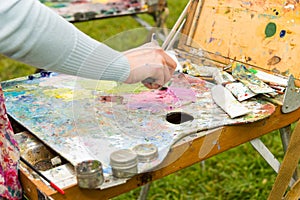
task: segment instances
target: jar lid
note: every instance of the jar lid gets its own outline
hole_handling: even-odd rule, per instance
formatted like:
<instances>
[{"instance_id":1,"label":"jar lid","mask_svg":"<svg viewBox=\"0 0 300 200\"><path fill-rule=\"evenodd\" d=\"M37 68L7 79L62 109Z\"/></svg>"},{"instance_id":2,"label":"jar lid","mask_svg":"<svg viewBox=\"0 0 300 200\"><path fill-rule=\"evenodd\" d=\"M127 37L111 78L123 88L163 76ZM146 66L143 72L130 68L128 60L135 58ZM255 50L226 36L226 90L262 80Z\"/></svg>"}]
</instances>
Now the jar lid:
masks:
<instances>
[{"instance_id":1,"label":"jar lid","mask_svg":"<svg viewBox=\"0 0 300 200\"><path fill-rule=\"evenodd\" d=\"M79 175L86 175L91 174L97 172L101 172L102 174L102 165L100 161L96 160L86 160L88 161L84 161L77 164L75 169L78 176Z\"/></svg>"},{"instance_id":2,"label":"jar lid","mask_svg":"<svg viewBox=\"0 0 300 200\"><path fill-rule=\"evenodd\" d=\"M128 168L137 165L137 154L133 151L129 149L120 149L122 150L118 150L112 153L111 152L110 159L110 163L112 167L123 168Z\"/></svg>"},{"instance_id":3,"label":"jar lid","mask_svg":"<svg viewBox=\"0 0 300 200\"><path fill-rule=\"evenodd\" d=\"M158 157L158 150L156 146L157 145L151 144L138 144L140 145L136 145L133 149L133 151L137 153L139 162L150 162L154 160Z\"/></svg>"}]
</instances>

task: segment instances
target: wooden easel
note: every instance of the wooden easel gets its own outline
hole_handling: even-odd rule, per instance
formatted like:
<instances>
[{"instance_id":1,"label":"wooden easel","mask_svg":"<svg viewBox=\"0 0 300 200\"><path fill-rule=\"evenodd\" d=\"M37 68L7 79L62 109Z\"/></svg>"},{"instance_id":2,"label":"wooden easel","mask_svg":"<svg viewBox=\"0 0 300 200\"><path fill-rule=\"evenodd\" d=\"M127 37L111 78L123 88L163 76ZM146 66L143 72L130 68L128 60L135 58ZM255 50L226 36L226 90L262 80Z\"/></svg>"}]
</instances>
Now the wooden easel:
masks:
<instances>
[{"instance_id":1,"label":"wooden easel","mask_svg":"<svg viewBox=\"0 0 300 200\"><path fill-rule=\"evenodd\" d=\"M291 54L285 54L285 49L282 41L285 38L265 37L265 28L269 22L271 16L276 15L273 11L274 9L267 10L266 18L262 14L262 6L258 5L259 1L251 1L254 6L250 8L248 4L241 7L240 1L236 0L228 1L228 3L223 5L217 0L191 0L186 17L186 21L182 33L188 36L179 42L180 50L188 52L200 50L201 48L202 56L195 56L192 58L195 63L213 62L217 64L221 67L229 63L233 60L236 60L260 69L273 73L272 69L276 68L281 73L286 72L287 67L291 67L290 72L294 74L298 80L300 77L299 68L294 66L299 66L300 59L290 60L290 56L297 58L299 47L295 46L291 50ZM150 182L156 180L211 157L247 142L261 147L262 154L269 155L268 158L272 157L257 138L276 130L281 130L283 137L287 139L284 143L287 147L286 156L282 164L272 158L270 161L272 167L279 172L278 178L275 182L274 188L270 196L271 200L282 197L294 172L294 167L285 168L291 160L294 163L298 162L299 155L293 157L295 149L293 144L298 144L299 128L299 122L290 138L291 142L289 143L290 128L292 123L299 120L300 116L300 109L285 114L281 112L281 105L278 105L274 114L267 119L249 124L242 124L234 126L226 126L216 130L210 130L209 135L210 139L218 135L218 141L205 156L199 158L199 151L205 147L205 137L194 138L193 142L175 145L171 150L161 168L147 173L139 174L131 179L125 184L103 190L84 191L75 186L66 189L66 195L62 196L56 192L50 189L40 181L31 179L26 172L21 171L21 176L22 182L28 186L27 194L33 199L37 198L37 189L49 196L55 199L93 199L101 197L106 198L110 198L144 185L148 188ZM298 180L285 198L292 198L299 195L300 184ZM293 42L288 45L300 44L298 31L293 26L288 29L296 34L290 36ZM183 149L185 150L181 157L170 165L165 165ZM269 0L263 2L279 9L279 0ZM277 55L282 55L278 63L268 62ZM261 37L257 36L255 30L260 31ZM258 48L262 51L253 52L253 48ZM291 17L289 12L284 17ZM295 24L300 24L297 17ZM283 23L283 20L278 20L278 24ZM222 149L218 149L218 145L222 147ZM246 32L252 26L251 30ZM280 183L282 179L284 184Z\"/></svg>"},{"instance_id":2,"label":"wooden easel","mask_svg":"<svg viewBox=\"0 0 300 200\"><path fill-rule=\"evenodd\" d=\"M300 71L299 67L300 60L295 55L300 45L298 28L300 27L285 23L290 20L299 25L299 18L295 19L295 13L300 9L292 2L290 2L291 9L289 9L279 1L251 1L244 5L242 1L237 0L227 1L225 5L220 1L215 0L205 1L197 0L191 2L190 10L188 12L187 20L182 33L187 36L185 40L181 40L179 46L183 51L190 52L201 52L202 57L189 58L198 64L203 64L209 60L213 61L221 67L230 63L233 59L246 64L249 66L271 73L276 73L282 75L292 74L296 77L295 84L299 86ZM279 162L258 138L250 141L254 147L267 161L275 171L279 173L269 198L271 200L284 198L289 199L298 199L300 196L300 182L291 182L292 188L286 196L283 194L292 179L297 179L297 174L295 170L300 157L300 128L299 123L291 135L291 125L281 127L280 130L282 141L286 151L283 163L281 165ZM294 41L287 48L285 41Z\"/></svg>"},{"instance_id":3,"label":"wooden easel","mask_svg":"<svg viewBox=\"0 0 300 200\"><path fill-rule=\"evenodd\" d=\"M291 180L292 180L294 171L298 169L298 163L300 159L300 125L299 121L298 121L292 134L283 160L281 165L280 166L279 172L274 184L271 192L268 199L271 200L279 200L283 199L288 200L292 200L299 199L300 197L300 179L299 179L294 183L292 183L292 186L290 190L285 194Z\"/></svg>"}]
</instances>

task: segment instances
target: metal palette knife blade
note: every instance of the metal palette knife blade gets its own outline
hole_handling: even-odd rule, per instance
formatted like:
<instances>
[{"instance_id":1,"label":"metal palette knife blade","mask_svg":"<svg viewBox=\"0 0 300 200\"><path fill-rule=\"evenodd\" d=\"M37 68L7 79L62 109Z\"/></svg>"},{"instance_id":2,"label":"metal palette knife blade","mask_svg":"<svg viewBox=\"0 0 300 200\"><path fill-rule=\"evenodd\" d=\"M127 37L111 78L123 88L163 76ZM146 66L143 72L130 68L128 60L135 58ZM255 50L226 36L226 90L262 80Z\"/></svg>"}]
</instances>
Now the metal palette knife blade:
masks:
<instances>
[{"instance_id":1,"label":"metal palette knife blade","mask_svg":"<svg viewBox=\"0 0 300 200\"><path fill-rule=\"evenodd\" d=\"M232 118L234 118L242 116L247 114L250 113L250 110L248 109L235 99L235 98L228 89L227 89L221 85L216 85L211 89L212 97L215 103L220 107Z\"/></svg>"}]
</instances>

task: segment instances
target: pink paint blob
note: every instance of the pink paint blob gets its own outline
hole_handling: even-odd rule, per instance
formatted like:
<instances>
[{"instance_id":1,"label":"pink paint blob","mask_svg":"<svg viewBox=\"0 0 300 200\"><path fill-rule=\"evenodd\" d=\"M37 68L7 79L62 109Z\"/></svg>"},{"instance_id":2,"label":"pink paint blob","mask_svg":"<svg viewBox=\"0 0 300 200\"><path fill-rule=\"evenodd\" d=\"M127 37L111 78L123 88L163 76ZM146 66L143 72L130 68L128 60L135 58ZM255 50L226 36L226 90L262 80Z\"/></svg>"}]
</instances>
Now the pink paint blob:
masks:
<instances>
[{"instance_id":1,"label":"pink paint blob","mask_svg":"<svg viewBox=\"0 0 300 200\"><path fill-rule=\"evenodd\" d=\"M154 113L165 110L171 110L179 107L196 101L196 95L194 91L190 88L184 88L174 87L170 86L168 89L164 90L154 90L138 93L140 94L131 94L126 96L127 102L127 107L130 109L138 109L147 110Z\"/></svg>"}]
</instances>

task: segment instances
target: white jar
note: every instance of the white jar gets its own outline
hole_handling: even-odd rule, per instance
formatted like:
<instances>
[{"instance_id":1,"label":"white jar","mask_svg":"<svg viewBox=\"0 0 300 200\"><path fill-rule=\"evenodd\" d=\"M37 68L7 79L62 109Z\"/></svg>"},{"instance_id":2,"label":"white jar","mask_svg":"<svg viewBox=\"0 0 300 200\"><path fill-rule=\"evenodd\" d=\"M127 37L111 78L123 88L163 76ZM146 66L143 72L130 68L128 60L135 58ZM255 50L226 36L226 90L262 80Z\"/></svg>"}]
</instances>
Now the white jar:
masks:
<instances>
[{"instance_id":1,"label":"white jar","mask_svg":"<svg viewBox=\"0 0 300 200\"><path fill-rule=\"evenodd\" d=\"M149 143L150 144L142 144L136 145L133 149L133 150L138 156L138 162L143 163L151 162L157 159L158 157L158 151L157 147L153 144Z\"/></svg>"},{"instance_id":2,"label":"white jar","mask_svg":"<svg viewBox=\"0 0 300 200\"><path fill-rule=\"evenodd\" d=\"M133 176L138 173L137 164L138 164L137 155L136 153L129 149L122 149L112 153L110 156L110 164L112 168L112 172L114 177L121 178L128 178Z\"/></svg>"}]
</instances>

